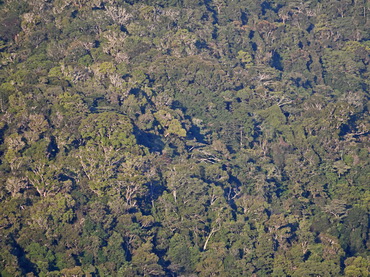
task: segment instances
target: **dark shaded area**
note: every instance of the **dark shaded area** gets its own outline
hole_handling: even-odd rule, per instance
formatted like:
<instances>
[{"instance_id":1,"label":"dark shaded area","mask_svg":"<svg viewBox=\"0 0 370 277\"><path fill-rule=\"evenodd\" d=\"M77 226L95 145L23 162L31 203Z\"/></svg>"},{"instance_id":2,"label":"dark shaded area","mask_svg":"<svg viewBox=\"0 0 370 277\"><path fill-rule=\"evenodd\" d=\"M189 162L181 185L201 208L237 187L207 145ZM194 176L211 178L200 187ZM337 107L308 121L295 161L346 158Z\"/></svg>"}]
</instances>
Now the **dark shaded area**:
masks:
<instances>
[{"instance_id":1,"label":"dark shaded area","mask_svg":"<svg viewBox=\"0 0 370 277\"><path fill-rule=\"evenodd\" d=\"M311 32L314 28L315 27L314 24L310 24L308 28L307 27L307 32L310 33L311 33Z\"/></svg>"},{"instance_id":2,"label":"dark shaded area","mask_svg":"<svg viewBox=\"0 0 370 277\"><path fill-rule=\"evenodd\" d=\"M4 18L0 21L0 39L7 41L13 40L17 34L21 31L20 24L21 22L18 15L16 14L12 14L10 13Z\"/></svg>"},{"instance_id":3,"label":"dark shaded area","mask_svg":"<svg viewBox=\"0 0 370 277\"><path fill-rule=\"evenodd\" d=\"M59 149L56 142L56 138L53 136L50 137L50 142L48 146L48 150L47 148L49 159L54 159L59 152Z\"/></svg>"},{"instance_id":4,"label":"dark shaded area","mask_svg":"<svg viewBox=\"0 0 370 277\"><path fill-rule=\"evenodd\" d=\"M23 274L31 273L31 272L35 273L37 272L36 265L33 264L26 256L26 254L22 247L19 245L13 237L11 237L9 243L12 247L12 250L9 252L16 257L17 257L18 262Z\"/></svg>"},{"instance_id":5,"label":"dark shaded area","mask_svg":"<svg viewBox=\"0 0 370 277\"><path fill-rule=\"evenodd\" d=\"M272 58L271 61L271 66L277 69L278 70L283 71L282 58L278 52L273 52Z\"/></svg>"},{"instance_id":6,"label":"dark shaded area","mask_svg":"<svg viewBox=\"0 0 370 277\"><path fill-rule=\"evenodd\" d=\"M248 17L246 12L241 12L241 16L240 18L242 22L242 25L247 25L248 23Z\"/></svg>"},{"instance_id":7,"label":"dark shaded area","mask_svg":"<svg viewBox=\"0 0 370 277\"><path fill-rule=\"evenodd\" d=\"M161 153L164 148L165 144L163 142L161 137L157 135L147 132L145 132L136 127L134 129L134 133L137 140L138 144L142 145L146 147L151 151L149 152L157 153Z\"/></svg>"}]
</instances>

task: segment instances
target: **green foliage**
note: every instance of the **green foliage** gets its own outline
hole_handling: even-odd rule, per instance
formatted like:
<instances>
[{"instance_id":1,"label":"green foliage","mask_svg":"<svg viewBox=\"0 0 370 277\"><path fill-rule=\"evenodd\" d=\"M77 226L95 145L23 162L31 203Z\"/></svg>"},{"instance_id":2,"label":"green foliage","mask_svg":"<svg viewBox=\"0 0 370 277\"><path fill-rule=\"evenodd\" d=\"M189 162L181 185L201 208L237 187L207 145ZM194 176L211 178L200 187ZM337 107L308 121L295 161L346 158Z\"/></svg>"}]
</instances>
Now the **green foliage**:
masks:
<instances>
[{"instance_id":1,"label":"green foliage","mask_svg":"<svg viewBox=\"0 0 370 277\"><path fill-rule=\"evenodd\" d=\"M35 263L40 274L45 273L51 271L51 270L53 266L53 262L55 261L55 257L53 253L44 246L42 246L36 242L32 243L25 249L27 253L27 257L29 258L31 262Z\"/></svg>"},{"instance_id":2,"label":"green foliage","mask_svg":"<svg viewBox=\"0 0 370 277\"><path fill-rule=\"evenodd\" d=\"M369 276L370 266L368 259L367 259L360 256L355 258L356 257L348 258L345 262L346 265L345 270L345 276L357 277L358 276Z\"/></svg>"},{"instance_id":3,"label":"green foliage","mask_svg":"<svg viewBox=\"0 0 370 277\"><path fill-rule=\"evenodd\" d=\"M186 237L182 236L176 233L171 239L169 244L168 255L168 259L171 263L170 268L173 272L186 273L190 273L194 271L194 265L195 261L194 256L194 251Z\"/></svg>"},{"instance_id":4,"label":"green foliage","mask_svg":"<svg viewBox=\"0 0 370 277\"><path fill-rule=\"evenodd\" d=\"M79 129L82 137L87 140L87 146L98 145L104 147L113 147L114 150L121 149L129 149L135 146L135 138L132 133L133 128L129 118L125 116L115 113L108 113L96 114L92 114L82 121Z\"/></svg>"},{"instance_id":5,"label":"green foliage","mask_svg":"<svg viewBox=\"0 0 370 277\"><path fill-rule=\"evenodd\" d=\"M369 234L369 100L369 7L366 1L256 1L244 0L102 1L98 0L16 1L0 1L0 276L328 276L369 276Z\"/></svg>"},{"instance_id":6,"label":"green foliage","mask_svg":"<svg viewBox=\"0 0 370 277\"><path fill-rule=\"evenodd\" d=\"M240 50L237 57L243 64L245 68L249 68L253 66L253 64L254 66L252 57L248 52L241 50Z\"/></svg>"}]
</instances>

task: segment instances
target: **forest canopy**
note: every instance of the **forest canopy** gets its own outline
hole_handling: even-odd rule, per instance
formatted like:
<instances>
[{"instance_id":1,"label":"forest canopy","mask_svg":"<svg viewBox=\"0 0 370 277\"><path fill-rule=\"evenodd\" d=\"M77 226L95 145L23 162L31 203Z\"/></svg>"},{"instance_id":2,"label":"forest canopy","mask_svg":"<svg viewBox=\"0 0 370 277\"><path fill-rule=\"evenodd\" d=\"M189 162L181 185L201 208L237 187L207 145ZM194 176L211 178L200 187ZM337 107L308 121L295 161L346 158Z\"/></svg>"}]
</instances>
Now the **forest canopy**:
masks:
<instances>
[{"instance_id":1,"label":"forest canopy","mask_svg":"<svg viewBox=\"0 0 370 277\"><path fill-rule=\"evenodd\" d=\"M2 0L0 4L0 277L115 276L370 276L369 229L370 194L369 119L370 6L367 0L286 1L238 0Z\"/></svg>"}]
</instances>

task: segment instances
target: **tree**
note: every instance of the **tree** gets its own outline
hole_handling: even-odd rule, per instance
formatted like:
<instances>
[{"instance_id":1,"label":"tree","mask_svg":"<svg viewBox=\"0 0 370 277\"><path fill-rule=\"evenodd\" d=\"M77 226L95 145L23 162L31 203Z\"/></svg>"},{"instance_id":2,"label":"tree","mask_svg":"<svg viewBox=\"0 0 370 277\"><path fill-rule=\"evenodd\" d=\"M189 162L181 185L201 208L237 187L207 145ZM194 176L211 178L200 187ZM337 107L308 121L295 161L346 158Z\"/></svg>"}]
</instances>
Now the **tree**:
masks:
<instances>
[{"instance_id":1,"label":"tree","mask_svg":"<svg viewBox=\"0 0 370 277\"><path fill-rule=\"evenodd\" d=\"M158 263L159 258L153 253L151 252L152 248L152 244L148 241L135 251L134 251L132 259L132 263L136 270L138 274L142 275L143 276L160 276L164 274L164 273L161 267Z\"/></svg>"},{"instance_id":2,"label":"tree","mask_svg":"<svg viewBox=\"0 0 370 277\"><path fill-rule=\"evenodd\" d=\"M346 259L345 264L346 266L344 271L345 275L345 276L352 277L368 276L370 275L369 270L370 272L370 265L369 260L360 256L358 257L353 257Z\"/></svg>"},{"instance_id":3,"label":"tree","mask_svg":"<svg viewBox=\"0 0 370 277\"><path fill-rule=\"evenodd\" d=\"M172 271L181 274L185 274L189 273L194 272L194 268L196 255L195 249L192 247L190 242L186 236L176 233L171 239L169 245L168 253L167 257L171 264L169 267Z\"/></svg>"}]
</instances>

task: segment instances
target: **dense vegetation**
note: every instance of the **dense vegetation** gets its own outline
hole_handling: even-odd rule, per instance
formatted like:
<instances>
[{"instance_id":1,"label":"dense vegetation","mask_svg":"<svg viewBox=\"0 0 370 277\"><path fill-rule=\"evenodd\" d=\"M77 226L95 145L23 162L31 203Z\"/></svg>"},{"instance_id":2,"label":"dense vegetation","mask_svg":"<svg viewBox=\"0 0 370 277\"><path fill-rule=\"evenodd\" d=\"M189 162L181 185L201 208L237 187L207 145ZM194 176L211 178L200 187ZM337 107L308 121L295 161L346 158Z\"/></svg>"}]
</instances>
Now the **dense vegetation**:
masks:
<instances>
[{"instance_id":1,"label":"dense vegetation","mask_svg":"<svg viewBox=\"0 0 370 277\"><path fill-rule=\"evenodd\" d=\"M0 276L357 276L369 276L369 254L370 166L369 162L370 6L367 0L262 1L253 0L2 0L0 7Z\"/></svg>"}]
</instances>

